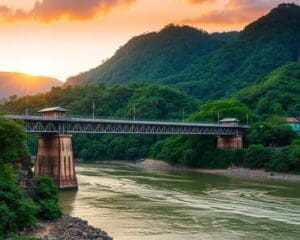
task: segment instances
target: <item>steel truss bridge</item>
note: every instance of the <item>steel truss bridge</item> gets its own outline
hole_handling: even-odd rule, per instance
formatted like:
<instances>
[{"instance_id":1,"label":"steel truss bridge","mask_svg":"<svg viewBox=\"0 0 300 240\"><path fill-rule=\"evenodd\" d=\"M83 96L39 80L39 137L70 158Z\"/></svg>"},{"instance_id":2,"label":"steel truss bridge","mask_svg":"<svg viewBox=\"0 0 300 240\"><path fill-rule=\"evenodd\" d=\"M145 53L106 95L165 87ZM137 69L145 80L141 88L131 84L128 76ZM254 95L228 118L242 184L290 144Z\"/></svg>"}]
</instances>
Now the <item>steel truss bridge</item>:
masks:
<instances>
[{"instance_id":1,"label":"steel truss bridge","mask_svg":"<svg viewBox=\"0 0 300 240\"><path fill-rule=\"evenodd\" d=\"M48 117L40 116L18 115L6 115L6 117L10 119L23 121L27 133L54 134L139 134L162 135L203 135L226 136L242 136L245 130L250 127L244 125L225 125L209 123L172 122L162 121L145 121L123 120L101 119L76 118L70 117Z\"/></svg>"}]
</instances>

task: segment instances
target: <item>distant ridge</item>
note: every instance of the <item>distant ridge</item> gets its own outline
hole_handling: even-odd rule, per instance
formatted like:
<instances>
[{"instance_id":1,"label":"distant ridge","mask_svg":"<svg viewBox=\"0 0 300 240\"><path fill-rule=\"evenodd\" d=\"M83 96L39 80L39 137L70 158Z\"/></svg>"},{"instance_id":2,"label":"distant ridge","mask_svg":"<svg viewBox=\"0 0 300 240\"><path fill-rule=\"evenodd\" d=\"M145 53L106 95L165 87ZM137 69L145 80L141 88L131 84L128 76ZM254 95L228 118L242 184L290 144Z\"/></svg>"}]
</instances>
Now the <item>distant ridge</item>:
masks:
<instances>
[{"instance_id":1,"label":"distant ridge","mask_svg":"<svg viewBox=\"0 0 300 240\"><path fill-rule=\"evenodd\" d=\"M7 98L13 95L21 96L28 95L33 95L39 93L43 93L49 91L53 87L58 86L62 86L63 83L57 79L49 77L39 76L34 76L22 73L16 72L0 72L0 98Z\"/></svg>"},{"instance_id":2,"label":"distant ridge","mask_svg":"<svg viewBox=\"0 0 300 240\"><path fill-rule=\"evenodd\" d=\"M98 83L103 83L156 82L176 86L190 94L204 100L214 99L228 96L240 89L248 86L273 70L289 62L296 62L300 60L300 6L293 4L281 4L265 16L250 24L240 33L209 34L187 26L181 27L171 25L156 33L151 33L139 36L132 39L116 52L114 56L103 64L95 68L68 79L66 85Z\"/></svg>"}]
</instances>

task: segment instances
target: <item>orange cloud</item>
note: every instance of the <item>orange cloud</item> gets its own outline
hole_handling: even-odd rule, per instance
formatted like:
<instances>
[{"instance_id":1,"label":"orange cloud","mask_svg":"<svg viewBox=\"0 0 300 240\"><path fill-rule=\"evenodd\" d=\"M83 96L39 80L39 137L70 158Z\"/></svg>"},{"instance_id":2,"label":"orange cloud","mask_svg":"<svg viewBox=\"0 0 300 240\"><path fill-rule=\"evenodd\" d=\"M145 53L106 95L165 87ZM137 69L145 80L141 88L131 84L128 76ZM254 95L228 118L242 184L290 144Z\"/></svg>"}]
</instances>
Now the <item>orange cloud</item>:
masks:
<instances>
[{"instance_id":1,"label":"orange cloud","mask_svg":"<svg viewBox=\"0 0 300 240\"><path fill-rule=\"evenodd\" d=\"M37 1L31 10L27 12L20 9L14 10L4 5L0 5L0 19L3 22L9 22L32 21L37 21L49 23L54 21L58 21L62 19L82 21L92 19L98 16L105 14L109 11L116 7L121 6L127 6L132 4L136 2L136 0L44 0L40 1Z\"/></svg>"},{"instance_id":2,"label":"orange cloud","mask_svg":"<svg viewBox=\"0 0 300 240\"><path fill-rule=\"evenodd\" d=\"M187 0L189 3L194 4L199 4L208 3L215 2L215 0Z\"/></svg>"},{"instance_id":3,"label":"orange cloud","mask_svg":"<svg viewBox=\"0 0 300 240\"><path fill-rule=\"evenodd\" d=\"M282 0L229 0L224 9L220 10L216 10L210 11L198 17L194 18L185 19L180 22L186 24L207 25L244 25L249 23L254 20L263 15L272 8L276 7L276 6L282 2ZM294 3L300 3L300 0L295 0Z\"/></svg>"}]
</instances>

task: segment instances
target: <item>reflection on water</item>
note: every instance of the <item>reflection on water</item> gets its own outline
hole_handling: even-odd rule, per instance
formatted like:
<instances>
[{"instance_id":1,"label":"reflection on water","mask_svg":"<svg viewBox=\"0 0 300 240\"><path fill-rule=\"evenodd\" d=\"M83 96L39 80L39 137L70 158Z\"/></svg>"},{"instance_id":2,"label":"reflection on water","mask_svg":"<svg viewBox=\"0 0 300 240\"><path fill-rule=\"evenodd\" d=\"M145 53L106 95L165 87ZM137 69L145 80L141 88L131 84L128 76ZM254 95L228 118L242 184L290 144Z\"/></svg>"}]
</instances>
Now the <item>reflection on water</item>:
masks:
<instances>
[{"instance_id":1,"label":"reflection on water","mask_svg":"<svg viewBox=\"0 0 300 240\"><path fill-rule=\"evenodd\" d=\"M254 182L238 180L220 176L195 173L175 173L152 171L147 171L130 167L106 164L90 165L81 163L77 168L79 187L79 192L61 192L60 200L65 213L80 217L88 220L90 224L105 230L117 240L175 240L228 239L232 240L239 239L259 240L264 239L300 239L300 184L293 184Z\"/></svg>"}]
</instances>

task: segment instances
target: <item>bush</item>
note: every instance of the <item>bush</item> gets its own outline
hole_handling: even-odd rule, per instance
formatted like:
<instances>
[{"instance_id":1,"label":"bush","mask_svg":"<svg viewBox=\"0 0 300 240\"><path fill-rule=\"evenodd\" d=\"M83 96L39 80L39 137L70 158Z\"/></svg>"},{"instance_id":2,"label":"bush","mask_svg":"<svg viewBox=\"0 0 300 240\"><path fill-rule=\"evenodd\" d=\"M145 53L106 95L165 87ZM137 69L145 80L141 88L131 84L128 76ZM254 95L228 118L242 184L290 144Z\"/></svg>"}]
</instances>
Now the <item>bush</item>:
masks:
<instances>
[{"instance_id":1,"label":"bush","mask_svg":"<svg viewBox=\"0 0 300 240\"><path fill-rule=\"evenodd\" d=\"M291 144L293 140L297 139L297 134L293 131L291 127L284 124L283 125L284 119L279 118L279 119L275 118L265 122L258 122L254 124L251 127L248 132L245 138L247 144L251 145L252 144L262 144L265 146L277 147L281 147L286 146Z\"/></svg>"},{"instance_id":2,"label":"bush","mask_svg":"<svg viewBox=\"0 0 300 240\"><path fill-rule=\"evenodd\" d=\"M0 116L0 145L1 149L0 154L0 164L2 165L4 164L13 162L13 161L23 157L28 156L28 150L25 143L26 136L23 127L17 123L11 120L6 119Z\"/></svg>"},{"instance_id":3,"label":"bush","mask_svg":"<svg viewBox=\"0 0 300 240\"><path fill-rule=\"evenodd\" d=\"M288 151L288 147L285 148L275 153L272 159L268 164L266 167L267 170L274 171L286 172L289 171L291 165L289 161L288 155L289 149Z\"/></svg>"},{"instance_id":4,"label":"bush","mask_svg":"<svg viewBox=\"0 0 300 240\"><path fill-rule=\"evenodd\" d=\"M61 210L56 200L43 200L39 202L39 208L38 215L41 219L50 220L54 220L60 217L62 214Z\"/></svg>"},{"instance_id":5,"label":"bush","mask_svg":"<svg viewBox=\"0 0 300 240\"><path fill-rule=\"evenodd\" d=\"M52 199L53 200L57 200L58 188L54 185L53 180L47 177L36 177L35 180L36 183L34 200L37 202L41 201L42 200Z\"/></svg>"},{"instance_id":6,"label":"bush","mask_svg":"<svg viewBox=\"0 0 300 240\"><path fill-rule=\"evenodd\" d=\"M267 166L267 170L285 172L292 171L292 170L296 172L300 169L300 146L296 145L292 145L288 147L286 147L277 152L273 158Z\"/></svg>"},{"instance_id":7,"label":"bush","mask_svg":"<svg viewBox=\"0 0 300 240\"><path fill-rule=\"evenodd\" d=\"M15 217L14 213L11 211L10 210L6 204L4 204L0 203L0 240L2 235L3 236L6 233L11 231L15 231L15 230L17 227L14 221Z\"/></svg>"},{"instance_id":8,"label":"bush","mask_svg":"<svg viewBox=\"0 0 300 240\"><path fill-rule=\"evenodd\" d=\"M62 212L59 206L57 195L58 193L58 188L56 187L51 179L46 177L39 177L35 178L36 183L35 192L36 193L34 199L36 203L37 203L39 208L38 210L38 214L39 218L46 220L53 220L59 218L62 214Z\"/></svg>"},{"instance_id":9,"label":"bush","mask_svg":"<svg viewBox=\"0 0 300 240\"><path fill-rule=\"evenodd\" d=\"M267 165L270 160L272 156L271 151L260 144L256 144L258 145L252 145L248 147L245 151L244 162L245 167L254 168L263 168Z\"/></svg>"},{"instance_id":10,"label":"bush","mask_svg":"<svg viewBox=\"0 0 300 240\"><path fill-rule=\"evenodd\" d=\"M36 217L37 215L37 211L38 209L36 205L30 200L24 199L22 199L17 202L17 215L16 222L19 227L20 228L27 227L31 227L36 225L37 221Z\"/></svg>"},{"instance_id":11,"label":"bush","mask_svg":"<svg viewBox=\"0 0 300 240\"><path fill-rule=\"evenodd\" d=\"M235 157L235 151L227 150L216 150L210 153L211 157L211 158L207 163L207 167L212 168L220 169L224 169L230 167L232 164L233 160Z\"/></svg>"},{"instance_id":12,"label":"bush","mask_svg":"<svg viewBox=\"0 0 300 240\"><path fill-rule=\"evenodd\" d=\"M22 191L18 185L11 179L7 178L4 182L2 177L0 177L0 237L8 233L16 231L25 227L34 227L37 221L36 216L37 212L37 208L31 200L25 199Z\"/></svg>"}]
</instances>

